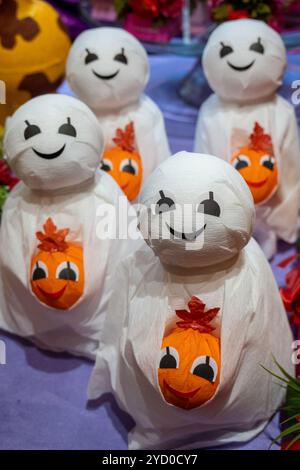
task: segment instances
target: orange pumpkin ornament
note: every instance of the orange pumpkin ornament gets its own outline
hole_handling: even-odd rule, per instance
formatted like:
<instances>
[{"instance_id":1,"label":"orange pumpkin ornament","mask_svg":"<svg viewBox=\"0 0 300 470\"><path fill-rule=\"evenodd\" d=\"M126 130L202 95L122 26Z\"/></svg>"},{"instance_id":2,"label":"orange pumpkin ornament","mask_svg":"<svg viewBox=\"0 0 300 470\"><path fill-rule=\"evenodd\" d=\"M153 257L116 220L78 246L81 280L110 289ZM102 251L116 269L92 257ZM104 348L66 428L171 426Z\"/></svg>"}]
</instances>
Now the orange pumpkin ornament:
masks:
<instances>
[{"instance_id":1,"label":"orange pumpkin ornament","mask_svg":"<svg viewBox=\"0 0 300 470\"><path fill-rule=\"evenodd\" d=\"M72 307L83 294L84 288L84 276L83 253L82 247L78 243L72 242L67 242L65 239L69 232L68 228L58 230L50 217L43 226L44 232L37 232L36 237L40 242L38 245L38 252L32 257L31 268L31 285L32 291L40 302L56 309L66 310Z\"/></svg>"},{"instance_id":2,"label":"orange pumpkin ornament","mask_svg":"<svg viewBox=\"0 0 300 470\"><path fill-rule=\"evenodd\" d=\"M200 406L213 396L219 384L220 370L220 340L210 333L215 329L209 324L221 309L216 308L205 310L205 304L198 298L193 296L188 304L189 310L176 310L176 315L183 321L178 321L175 328L163 339L158 374L159 385L166 402L187 410Z\"/></svg>"},{"instance_id":3,"label":"orange pumpkin ornament","mask_svg":"<svg viewBox=\"0 0 300 470\"><path fill-rule=\"evenodd\" d=\"M129 201L133 201L139 194L141 187L143 174L143 170L141 158L139 154L135 149L135 140L134 125L131 121L125 128L125 130L117 129L115 137L113 140L117 147L105 150L101 165L101 169L109 173L116 181L126 195Z\"/></svg>"},{"instance_id":4,"label":"orange pumpkin ornament","mask_svg":"<svg viewBox=\"0 0 300 470\"><path fill-rule=\"evenodd\" d=\"M233 154L231 161L232 165L239 171L247 183L252 194L255 204L266 202L274 193L278 186L278 170L276 161L274 155L272 141L269 135L264 133L264 129L260 126L258 122L255 122L253 132L250 137L250 144L241 148Z\"/></svg>"}]
</instances>

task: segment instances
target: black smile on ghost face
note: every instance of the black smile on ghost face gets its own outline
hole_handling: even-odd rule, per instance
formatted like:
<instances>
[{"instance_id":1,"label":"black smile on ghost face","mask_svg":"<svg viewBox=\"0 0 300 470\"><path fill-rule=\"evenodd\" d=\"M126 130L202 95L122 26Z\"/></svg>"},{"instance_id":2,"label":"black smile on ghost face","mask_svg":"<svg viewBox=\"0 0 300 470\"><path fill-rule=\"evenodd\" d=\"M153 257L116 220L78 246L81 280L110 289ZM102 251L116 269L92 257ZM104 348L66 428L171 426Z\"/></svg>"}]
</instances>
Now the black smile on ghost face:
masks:
<instances>
[{"instance_id":1,"label":"black smile on ghost face","mask_svg":"<svg viewBox=\"0 0 300 470\"><path fill-rule=\"evenodd\" d=\"M54 159L60 156L63 152L65 148L66 144L64 144L58 151L51 153L44 153L40 152L33 148L32 149L36 155L44 159L45 159L49 160Z\"/></svg>"},{"instance_id":2,"label":"black smile on ghost face","mask_svg":"<svg viewBox=\"0 0 300 470\"><path fill-rule=\"evenodd\" d=\"M75 138L77 136L77 132L75 128L71 123L71 118L67 116L67 122L63 123L58 129L58 134L59 134ZM26 141L36 136L37 135L42 133L41 128L37 124L33 124L26 120L25 121L26 127L24 131L24 137ZM33 152L39 157L47 160L51 160L57 158L62 154L66 146L65 142L57 151L49 153L45 153L40 151L33 147L32 148Z\"/></svg>"},{"instance_id":3,"label":"black smile on ghost face","mask_svg":"<svg viewBox=\"0 0 300 470\"><path fill-rule=\"evenodd\" d=\"M249 69L254 65L255 61L254 59L252 62L247 65L243 66L237 66L233 64L228 61L227 62L227 63L230 67L236 71L245 71Z\"/></svg>"},{"instance_id":4,"label":"black smile on ghost face","mask_svg":"<svg viewBox=\"0 0 300 470\"><path fill-rule=\"evenodd\" d=\"M98 78L102 80L110 80L114 78L119 74L120 70L118 70L114 73L109 75L102 75L98 73L93 70L92 69L93 74Z\"/></svg>"},{"instance_id":5,"label":"black smile on ghost face","mask_svg":"<svg viewBox=\"0 0 300 470\"><path fill-rule=\"evenodd\" d=\"M166 222L166 225L172 236L175 236L176 238L180 238L184 240L191 241L195 241L196 238L205 230L206 226L206 224L198 230L191 232L180 232L176 230L172 227Z\"/></svg>"}]
</instances>

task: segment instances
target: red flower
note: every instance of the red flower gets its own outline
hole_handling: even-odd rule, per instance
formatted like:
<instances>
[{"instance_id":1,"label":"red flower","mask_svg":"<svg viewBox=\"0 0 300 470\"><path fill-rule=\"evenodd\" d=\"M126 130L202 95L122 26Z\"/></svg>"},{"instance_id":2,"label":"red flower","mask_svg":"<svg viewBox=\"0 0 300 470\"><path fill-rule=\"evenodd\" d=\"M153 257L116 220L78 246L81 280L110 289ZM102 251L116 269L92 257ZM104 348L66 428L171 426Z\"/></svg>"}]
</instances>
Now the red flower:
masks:
<instances>
[{"instance_id":1,"label":"red flower","mask_svg":"<svg viewBox=\"0 0 300 470\"><path fill-rule=\"evenodd\" d=\"M10 191L18 182L20 180L16 177L12 176L11 172L7 164L4 160L0 160L0 185L4 185L8 187Z\"/></svg>"},{"instance_id":2,"label":"red flower","mask_svg":"<svg viewBox=\"0 0 300 470\"><path fill-rule=\"evenodd\" d=\"M166 18L174 18L180 16L183 5L183 0L129 0L129 5L132 9L134 13L138 15L150 17L155 18L162 16Z\"/></svg>"},{"instance_id":3,"label":"red flower","mask_svg":"<svg viewBox=\"0 0 300 470\"><path fill-rule=\"evenodd\" d=\"M229 20L233 20L249 18L249 15L247 11L245 10L233 10L229 12L228 18Z\"/></svg>"},{"instance_id":4,"label":"red flower","mask_svg":"<svg viewBox=\"0 0 300 470\"><path fill-rule=\"evenodd\" d=\"M300 324L300 266L297 266L288 272L285 279L286 283L286 287L280 289L280 293L286 310L293 314L291 318L291 323ZM281 267L285 267L291 262L298 258L298 255L294 255L282 261L279 265Z\"/></svg>"}]
</instances>

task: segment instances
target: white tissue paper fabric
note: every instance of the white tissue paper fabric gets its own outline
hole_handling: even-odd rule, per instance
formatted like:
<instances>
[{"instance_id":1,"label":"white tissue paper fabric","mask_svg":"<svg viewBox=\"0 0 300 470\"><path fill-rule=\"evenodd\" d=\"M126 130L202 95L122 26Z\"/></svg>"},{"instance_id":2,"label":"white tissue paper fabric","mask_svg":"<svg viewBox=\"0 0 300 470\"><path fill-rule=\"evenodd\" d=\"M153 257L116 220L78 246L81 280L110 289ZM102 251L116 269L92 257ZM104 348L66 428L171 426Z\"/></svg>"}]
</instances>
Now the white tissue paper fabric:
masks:
<instances>
[{"instance_id":1,"label":"white tissue paper fabric","mask_svg":"<svg viewBox=\"0 0 300 470\"><path fill-rule=\"evenodd\" d=\"M96 232L99 219L98 211L105 204L112 208L117 207L121 193L114 181L106 174L100 171L96 174L103 149L103 138L98 121L88 107L74 98L61 95L44 95L25 103L10 119L4 142L5 152L10 164L22 181L12 191L5 205L1 225L0 276L1 280L0 327L8 331L28 338L43 348L83 355L93 358L98 345L98 338L111 289L109 278L122 257L126 256L135 243L124 240L99 239ZM53 253L48 249L49 239L44 240L45 250L39 250L36 232L44 232L44 225L50 217L57 231L68 228L68 232L60 239L56 237L56 242L63 248ZM83 283L83 291L75 303L70 300L77 289ZM72 247L73 253L64 251L65 241ZM36 269L37 284L33 290L33 273ZM35 255L41 256L37 264L32 265L32 260ZM54 246L50 234L50 248Z\"/></svg>"},{"instance_id":2,"label":"white tissue paper fabric","mask_svg":"<svg viewBox=\"0 0 300 470\"><path fill-rule=\"evenodd\" d=\"M189 243L176 232L174 239L160 239L154 247L152 243L153 234L142 233L154 252L146 245L122 263L114 281L119 293L112 297L94 370L89 385L89 398L95 398L109 390L115 394L118 404L134 418L136 425L129 435L129 449L170 449L199 448L249 440L259 433L282 402L285 392L274 378L262 368L261 364L272 370L274 366L272 355L292 374L291 351L292 337L284 309L270 267L256 242L251 237L254 209L250 193L244 181L230 165L215 157L181 152L162 164L146 183L141 199L151 213L157 204L162 210L161 193L157 196L157 190L173 196L175 205L193 203L195 211L203 199L203 193L212 192L214 203L202 203L206 227L200 246L197 234L193 237L186 227L185 235L189 237ZM175 309L185 308L192 295L204 300L208 308L219 307L216 330L221 340L221 374L219 386L214 396L202 406L187 411L165 402L160 390L157 375L163 336L175 319ZM176 214L179 209L168 200L163 203L171 208L178 228L179 220ZM165 214L158 212L153 221L155 230ZM194 258L189 256L190 244L194 244ZM184 259L184 250L188 256Z\"/></svg>"},{"instance_id":3,"label":"white tissue paper fabric","mask_svg":"<svg viewBox=\"0 0 300 470\"><path fill-rule=\"evenodd\" d=\"M113 139L118 128L123 130L130 122L134 123L137 150L142 158L144 179L148 176L160 162L167 158L170 154L162 113L153 101L142 93L149 79L149 65L146 51L139 41L123 29L105 27L87 30L80 34L73 44L68 57L66 73L68 81L76 96L88 105L94 112L100 121L105 139L105 149L114 147Z\"/></svg>"},{"instance_id":4,"label":"white tissue paper fabric","mask_svg":"<svg viewBox=\"0 0 300 470\"><path fill-rule=\"evenodd\" d=\"M203 68L208 81L214 92L203 104L200 109L195 138L195 152L211 153L225 160L233 163L233 155L250 142L255 126L259 125L264 135L270 139L270 151L266 151L256 169L251 170L254 162L246 163L256 180L253 184L263 183L264 177L259 178L259 168L266 164L266 156L277 166L278 176L277 184L265 199L256 205L257 211L257 222L254 234L268 257L272 257L276 249L276 241L277 237L291 243L296 240L299 204L300 158L300 150L297 126L293 107L285 100L275 93L281 83L286 64L286 54L281 36L264 23L256 20L239 20L227 22L216 28L210 37L203 53Z\"/></svg>"}]
</instances>

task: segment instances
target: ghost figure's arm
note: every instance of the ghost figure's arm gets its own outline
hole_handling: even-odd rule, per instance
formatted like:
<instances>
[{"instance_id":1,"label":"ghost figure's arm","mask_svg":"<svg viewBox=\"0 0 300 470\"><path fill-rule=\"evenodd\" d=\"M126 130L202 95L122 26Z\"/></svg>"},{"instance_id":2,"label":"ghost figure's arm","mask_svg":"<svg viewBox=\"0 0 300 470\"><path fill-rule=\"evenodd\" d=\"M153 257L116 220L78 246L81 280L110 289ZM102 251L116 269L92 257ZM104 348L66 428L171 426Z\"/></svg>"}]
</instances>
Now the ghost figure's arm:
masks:
<instances>
[{"instance_id":1,"label":"ghost figure's arm","mask_svg":"<svg viewBox=\"0 0 300 470\"><path fill-rule=\"evenodd\" d=\"M128 312L129 284L129 272L124 263L120 263L116 271L115 275L111 281L112 285L110 301L103 327L100 336L100 345L97 352L96 361L89 383L88 390L88 395L89 399L93 399L97 398L103 394L111 391L114 387L113 385L117 379L119 363L121 359L121 342Z\"/></svg>"},{"instance_id":2,"label":"ghost figure's arm","mask_svg":"<svg viewBox=\"0 0 300 470\"><path fill-rule=\"evenodd\" d=\"M275 194L275 203L273 209L268 218L269 225L275 230L279 237L290 243L295 242L297 235L297 230L299 222L300 190L300 152L299 133L294 108L279 97L278 118L279 122L285 123L285 131L282 137L279 152L278 159L280 159L279 166L279 184L278 193Z\"/></svg>"},{"instance_id":3,"label":"ghost figure's arm","mask_svg":"<svg viewBox=\"0 0 300 470\"><path fill-rule=\"evenodd\" d=\"M137 119L135 121L136 139L138 150L142 158L143 166L143 180L145 180L159 164L171 155L163 117L162 113L155 103L148 97L144 96L142 99L141 106Z\"/></svg>"},{"instance_id":4,"label":"ghost figure's arm","mask_svg":"<svg viewBox=\"0 0 300 470\"><path fill-rule=\"evenodd\" d=\"M207 120L208 118L206 114L206 107L204 103L200 108L199 112L196 126L194 146L194 152L199 153L209 154L213 152L210 148L208 140L208 131L207 126L208 122Z\"/></svg>"}]
</instances>

